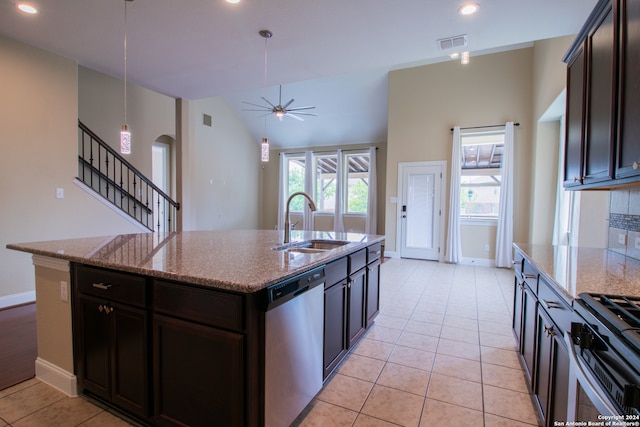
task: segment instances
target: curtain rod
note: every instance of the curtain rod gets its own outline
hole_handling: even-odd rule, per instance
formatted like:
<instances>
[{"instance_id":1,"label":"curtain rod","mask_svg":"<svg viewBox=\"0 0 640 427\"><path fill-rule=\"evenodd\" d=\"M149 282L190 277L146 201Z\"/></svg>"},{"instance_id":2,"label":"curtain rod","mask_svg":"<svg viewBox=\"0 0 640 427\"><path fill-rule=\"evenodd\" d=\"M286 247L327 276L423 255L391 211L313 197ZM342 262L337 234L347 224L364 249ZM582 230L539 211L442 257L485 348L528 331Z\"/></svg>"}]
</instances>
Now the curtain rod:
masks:
<instances>
[{"instance_id":1,"label":"curtain rod","mask_svg":"<svg viewBox=\"0 0 640 427\"><path fill-rule=\"evenodd\" d=\"M506 125L504 124L499 124L495 125L490 125L480 126L468 127L460 128L460 130L479 129L486 128L499 127L503 127ZM514 123L514 126L519 126L520 124L521 123L518 122ZM450 128L450 131L453 131L454 129L455 128Z\"/></svg>"},{"instance_id":2,"label":"curtain rod","mask_svg":"<svg viewBox=\"0 0 640 427\"><path fill-rule=\"evenodd\" d=\"M337 149L333 150L324 150L318 151L312 150L308 150L306 151L311 151L312 154L333 153L335 153L339 150ZM342 152L359 151L368 151L369 148L362 148L360 149L351 149L341 150ZM289 152L283 151L283 153L288 154L304 154L307 152L305 151L299 152L297 151ZM373 147L378 151L379 147Z\"/></svg>"}]
</instances>

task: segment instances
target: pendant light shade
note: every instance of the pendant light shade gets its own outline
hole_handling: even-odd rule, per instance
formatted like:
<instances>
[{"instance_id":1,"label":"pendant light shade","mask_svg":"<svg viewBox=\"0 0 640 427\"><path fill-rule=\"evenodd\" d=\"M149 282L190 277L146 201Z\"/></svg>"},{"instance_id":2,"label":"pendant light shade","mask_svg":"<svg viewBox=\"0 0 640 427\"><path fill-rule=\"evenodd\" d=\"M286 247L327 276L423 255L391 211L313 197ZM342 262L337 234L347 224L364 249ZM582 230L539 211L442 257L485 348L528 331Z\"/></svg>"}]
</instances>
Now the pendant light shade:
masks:
<instances>
[{"instance_id":1,"label":"pendant light shade","mask_svg":"<svg viewBox=\"0 0 640 427\"><path fill-rule=\"evenodd\" d=\"M268 162L269 160L269 143L267 138L263 136L261 144L261 158L262 162Z\"/></svg>"},{"instance_id":2,"label":"pendant light shade","mask_svg":"<svg viewBox=\"0 0 640 427\"><path fill-rule=\"evenodd\" d=\"M134 0L124 0L124 75L124 123L121 127L120 138L120 154L131 154L131 133L127 124L127 53L127 3Z\"/></svg>"}]
</instances>

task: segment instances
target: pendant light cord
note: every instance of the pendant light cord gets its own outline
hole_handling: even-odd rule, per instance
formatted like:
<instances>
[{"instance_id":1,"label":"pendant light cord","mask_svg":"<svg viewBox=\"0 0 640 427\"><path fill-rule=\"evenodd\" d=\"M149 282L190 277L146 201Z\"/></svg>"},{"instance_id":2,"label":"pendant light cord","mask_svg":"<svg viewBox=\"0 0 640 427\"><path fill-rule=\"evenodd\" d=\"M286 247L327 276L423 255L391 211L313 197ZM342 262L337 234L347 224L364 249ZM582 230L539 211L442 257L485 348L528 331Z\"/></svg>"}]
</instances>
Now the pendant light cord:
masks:
<instances>
[{"instance_id":1,"label":"pendant light cord","mask_svg":"<svg viewBox=\"0 0 640 427\"><path fill-rule=\"evenodd\" d=\"M265 45L264 48L264 94L266 99L267 97L267 65L268 63L267 58L268 60L267 53L267 42L269 37L265 37L264 40ZM267 117L265 114L264 123L264 134L265 138L267 137L266 133L267 123Z\"/></svg>"},{"instance_id":2,"label":"pendant light cord","mask_svg":"<svg viewBox=\"0 0 640 427\"><path fill-rule=\"evenodd\" d=\"M127 119L127 4L129 0L124 0L124 122L126 125Z\"/></svg>"}]
</instances>

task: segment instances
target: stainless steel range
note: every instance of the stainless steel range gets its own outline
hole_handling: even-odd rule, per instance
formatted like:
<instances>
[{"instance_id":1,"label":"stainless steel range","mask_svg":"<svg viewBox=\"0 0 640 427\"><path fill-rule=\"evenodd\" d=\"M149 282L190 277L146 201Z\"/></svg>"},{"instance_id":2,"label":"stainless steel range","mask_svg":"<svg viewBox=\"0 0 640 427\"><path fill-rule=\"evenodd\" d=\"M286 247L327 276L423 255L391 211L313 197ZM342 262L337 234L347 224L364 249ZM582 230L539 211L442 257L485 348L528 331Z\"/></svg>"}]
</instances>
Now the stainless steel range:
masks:
<instances>
[{"instance_id":1,"label":"stainless steel range","mask_svg":"<svg viewBox=\"0 0 640 427\"><path fill-rule=\"evenodd\" d=\"M570 406L568 413L568 421L622 422L608 425L640 425L640 298L582 293L574 303L574 309L581 317L583 321L572 323L570 332L565 332L565 338L571 354L570 377L575 387L570 387L569 401L576 404Z\"/></svg>"}]
</instances>

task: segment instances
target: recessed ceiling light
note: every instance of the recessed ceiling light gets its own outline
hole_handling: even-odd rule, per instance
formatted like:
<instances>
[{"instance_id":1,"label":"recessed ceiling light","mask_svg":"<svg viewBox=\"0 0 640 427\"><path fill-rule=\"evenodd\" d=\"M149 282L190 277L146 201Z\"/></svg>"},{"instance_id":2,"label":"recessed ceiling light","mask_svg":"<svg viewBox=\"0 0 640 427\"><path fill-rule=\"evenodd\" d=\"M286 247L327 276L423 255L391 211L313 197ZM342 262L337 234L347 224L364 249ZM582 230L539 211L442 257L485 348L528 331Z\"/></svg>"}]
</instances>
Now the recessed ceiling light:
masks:
<instances>
[{"instance_id":1,"label":"recessed ceiling light","mask_svg":"<svg viewBox=\"0 0 640 427\"><path fill-rule=\"evenodd\" d=\"M20 11L30 14L37 14L38 12L38 10L34 7L28 4L24 3L19 3L17 6Z\"/></svg>"},{"instance_id":2,"label":"recessed ceiling light","mask_svg":"<svg viewBox=\"0 0 640 427\"><path fill-rule=\"evenodd\" d=\"M229 3L232 4L236 4L240 2L240 0L225 0Z\"/></svg>"},{"instance_id":3,"label":"recessed ceiling light","mask_svg":"<svg viewBox=\"0 0 640 427\"><path fill-rule=\"evenodd\" d=\"M476 13L479 9L479 4L475 3L468 3L463 5L458 9L458 13L461 15L470 15Z\"/></svg>"}]
</instances>

